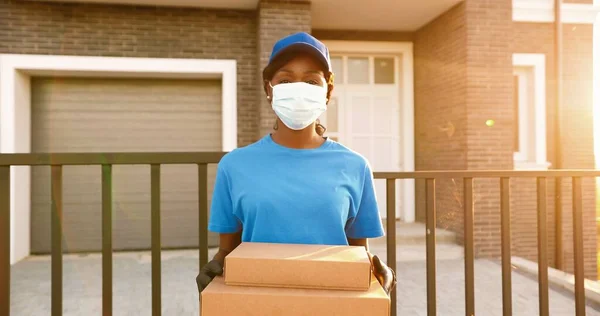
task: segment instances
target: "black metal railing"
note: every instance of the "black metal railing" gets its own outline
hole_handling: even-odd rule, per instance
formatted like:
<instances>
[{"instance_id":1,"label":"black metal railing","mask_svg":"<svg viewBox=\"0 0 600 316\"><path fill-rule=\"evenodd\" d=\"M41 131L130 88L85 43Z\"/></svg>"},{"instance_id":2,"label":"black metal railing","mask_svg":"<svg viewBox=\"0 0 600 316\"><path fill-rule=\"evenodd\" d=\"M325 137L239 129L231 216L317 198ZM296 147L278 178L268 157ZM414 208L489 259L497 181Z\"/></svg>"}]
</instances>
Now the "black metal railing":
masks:
<instances>
[{"instance_id":1,"label":"black metal railing","mask_svg":"<svg viewBox=\"0 0 600 316\"><path fill-rule=\"evenodd\" d=\"M124 153L0 154L0 316L10 315L10 166L49 166L51 170L51 316L62 315L63 288L62 247L62 182L63 166L78 165L96 165L100 167L102 187L102 315L112 315L113 276L112 269L112 165L151 165L151 266L152 284L152 315L161 315L161 267L160 186L161 164L194 164L198 166L199 252L199 268L208 262L208 233L207 229L208 213L208 164L217 164L225 153L221 152L204 153ZM474 247L473 234L474 212L473 183L476 178L499 178L500 197L503 316L512 315L510 215L509 188L511 178L537 178L538 259L539 303L540 316L547 316L549 311L546 211L547 178L572 178L573 202L573 227L576 316L585 315L584 269L583 262L582 177L600 177L600 170L554 170L550 171L463 171L375 172L375 178L386 180L387 210L387 264L396 270L396 181L404 179L422 179L425 183L427 293L427 305L428 315L436 315L436 199L435 192L437 179L462 179L464 186L464 221L465 307L466 315L475 315L474 276ZM391 294L392 303L391 314L395 316L397 308L396 291Z\"/></svg>"},{"instance_id":2,"label":"black metal railing","mask_svg":"<svg viewBox=\"0 0 600 316\"><path fill-rule=\"evenodd\" d=\"M51 172L51 315L55 316L62 315L63 290L62 283L63 278L62 255L62 213L63 209L62 198L62 184L63 166L84 165L96 165L101 167L102 189L102 315L112 315L113 276L112 269L112 165L151 165L151 256L152 302L152 315L161 315L161 266L160 187L161 165L170 164L194 164L198 166L199 252L199 268L208 262L208 204L208 164L217 164L225 153L221 152L206 152L204 153L109 153L105 154L91 153L41 154L0 154L0 315L10 315L10 166L50 166Z\"/></svg>"},{"instance_id":3,"label":"black metal railing","mask_svg":"<svg viewBox=\"0 0 600 316\"><path fill-rule=\"evenodd\" d=\"M575 285L575 310L577 316L585 315L584 261L583 254L582 178L595 178L600 176L600 170L550 170L548 171L429 171L407 172L375 172L375 179L386 179L387 191L387 263L392 269L396 269L395 227L396 223L395 208L395 181L401 179L425 179L426 247L427 305L428 315L437 315L436 292L436 213L435 180L440 179L462 179L464 186L463 200L464 218L465 316L475 315L474 275L474 239L473 235L474 217L474 179L499 179L500 199L502 287L503 316L512 316L511 248L510 211L510 178L537 178L537 232L539 307L539 316L549 316L548 260L547 247L547 201L547 178L572 178L574 267ZM392 303L392 316L396 315L397 310L395 290L391 295Z\"/></svg>"}]
</instances>

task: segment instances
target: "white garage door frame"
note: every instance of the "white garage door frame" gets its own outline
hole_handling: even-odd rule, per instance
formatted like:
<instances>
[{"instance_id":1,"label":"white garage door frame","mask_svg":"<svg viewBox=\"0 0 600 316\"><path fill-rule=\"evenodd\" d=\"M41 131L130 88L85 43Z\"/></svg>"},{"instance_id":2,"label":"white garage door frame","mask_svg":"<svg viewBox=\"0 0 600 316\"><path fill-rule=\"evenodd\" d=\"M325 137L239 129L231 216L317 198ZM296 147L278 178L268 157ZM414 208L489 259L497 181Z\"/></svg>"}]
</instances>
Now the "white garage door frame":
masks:
<instances>
[{"instance_id":1,"label":"white garage door frame","mask_svg":"<svg viewBox=\"0 0 600 316\"><path fill-rule=\"evenodd\" d=\"M324 41L332 54L356 53L361 54L392 54L400 57L401 65L400 70L402 72L396 75L400 78L400 107L402 139L401 149L403 153L402 158L403 163L402 170L409 172L415 170L415 145L414 122L414 71L413 42L407 42L347 41L331 40L329 41ZM405 179L399 183L402 194L402 208L403 212L402 217L404 222L415 222L415 183L413 179ZM385 170L373 170L376 171L387 171Z\"/></svg>"},{"instance_id":2,"label":"white garage door frame","mask_svg":"<svg viewBox=\"0 0 600 316\"><path fill-rule=\"evenodd\" d=\"M217 78L222 80L222 151L231 151L237 147L237 77L236 60L191 59L139 58L38 55L26 55L4 54L0 56L0 153L31 153L31 76L77 76L99 78L113 77L136 78L213 79ZM30 167L11 167L11 204L10 208L11 218L11 245L10 262L13 264L30 255L30 234L31 190Z\"/></svg>"}]
</instances>

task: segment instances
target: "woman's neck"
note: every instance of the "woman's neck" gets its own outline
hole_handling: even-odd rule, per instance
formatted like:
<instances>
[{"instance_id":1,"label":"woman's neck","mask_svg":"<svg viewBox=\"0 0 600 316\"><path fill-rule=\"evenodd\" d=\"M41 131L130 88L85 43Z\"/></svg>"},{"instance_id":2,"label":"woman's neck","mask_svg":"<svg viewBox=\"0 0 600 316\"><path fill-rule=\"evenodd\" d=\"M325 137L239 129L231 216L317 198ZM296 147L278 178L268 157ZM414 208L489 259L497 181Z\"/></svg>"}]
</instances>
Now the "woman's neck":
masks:
<instances>
[{"instance_id":1,"label":"woman's neck","mask_svg":"<svg viewBox=\"0 0 600 316\"><path fill-rule=\"evenodd\" d=\"M307 149L318 148L324 143L325 139L321 136L317 134L315 128L314 124L312 124L308 127L302 130L296 131L297 130L292 130L286 127L282 127L283 124L279 124L279 129L271 134L273 141L285 147L293 148L298 149Z\"/></svg>"}]
</instances>

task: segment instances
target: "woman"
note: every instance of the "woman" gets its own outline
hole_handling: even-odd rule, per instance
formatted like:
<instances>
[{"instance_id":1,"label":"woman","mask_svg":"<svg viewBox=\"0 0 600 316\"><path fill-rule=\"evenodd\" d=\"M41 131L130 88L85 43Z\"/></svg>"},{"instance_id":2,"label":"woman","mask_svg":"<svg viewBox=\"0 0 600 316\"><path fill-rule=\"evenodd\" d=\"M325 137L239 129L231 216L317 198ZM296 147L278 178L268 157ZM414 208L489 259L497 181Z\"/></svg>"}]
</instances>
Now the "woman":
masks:
<instances>
[{"instance_id":1,"label":"woman","mask_svg":"<svg viewBox=\"0 0 600 316\"><path fill-rule=\"evenodd\" d=\"M318 121L318 117L325 111L333 89L333 76L328 49L322 43L307 33L297 33L279 40L275 45L268 64L262 73L266 96L277 116L273 132L252 145L237 149L224 156L218 166L208 230L220 233L220 248L213 260L203 267L196 280L200 293L216 275L222 275L225 256L243 242L298 243L307 244L352 245L368 247L367 238L383 237L384 233L375 195L371 168L364 157L323 136L325 129ZM375 275L388 295L396 284L394 272L380 261L378 257L370 255Z\"/></svg>"}]
</instances>

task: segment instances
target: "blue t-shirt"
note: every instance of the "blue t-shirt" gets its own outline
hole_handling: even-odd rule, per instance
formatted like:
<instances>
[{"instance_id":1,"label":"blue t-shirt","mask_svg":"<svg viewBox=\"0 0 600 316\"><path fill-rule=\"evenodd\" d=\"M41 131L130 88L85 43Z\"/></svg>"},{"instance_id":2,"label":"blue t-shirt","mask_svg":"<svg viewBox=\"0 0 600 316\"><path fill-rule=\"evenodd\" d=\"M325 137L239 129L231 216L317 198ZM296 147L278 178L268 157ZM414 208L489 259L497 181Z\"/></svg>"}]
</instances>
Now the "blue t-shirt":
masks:
<instances>
[{"instance_id":1,"label":"blue t-shirt","mask_svg":"<svg viewBox=\"0 0 600 316\"><path fill-rule=\"evenodd\" d=\"M338 143L328 139L319 147L314 149L293 149L276 144L269 134L254 144L234 150L223 157L218 166L210 214L208 230L218 233L232 233L242 231L242 242L295 243L331 245L348 245L347 238L376 238L384 235L383 227L376 198L371 168L364 157Z\"/></svg>"}]
</instances>

